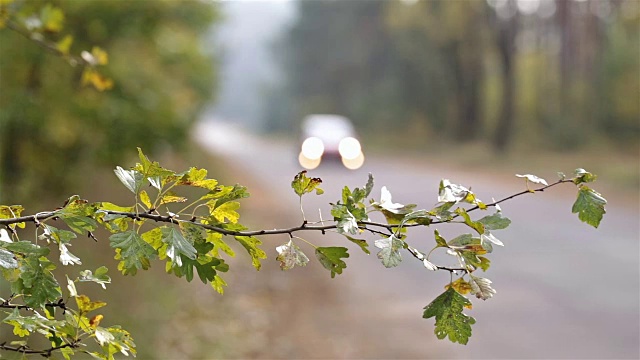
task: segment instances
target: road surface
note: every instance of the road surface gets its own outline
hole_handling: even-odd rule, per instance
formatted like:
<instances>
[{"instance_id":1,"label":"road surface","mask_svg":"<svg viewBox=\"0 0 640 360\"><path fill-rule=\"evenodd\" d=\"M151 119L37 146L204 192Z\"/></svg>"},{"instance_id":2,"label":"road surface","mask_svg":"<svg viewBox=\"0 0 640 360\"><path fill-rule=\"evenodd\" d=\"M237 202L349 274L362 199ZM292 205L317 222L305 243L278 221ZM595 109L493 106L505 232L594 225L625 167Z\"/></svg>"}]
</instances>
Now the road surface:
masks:
<instances>
[{"instance_id":1,"label":"road surface","mask_svg":"<svg viewBox=\"0 0 640 360\"><path fill-rule=\"evenodd\" d=\"M339 235L307 236L316 244L338 244L349 247L350 258L343 274L330 281L331 299L321 295L325 285L317 286L303 275L319 271L319 263L295 270L297 285L282 285L278 294L297 306L288 308L291 312L285 331L273 338L286 337L290 342L308 348L306 354L292 349L286 357L399 358L419 358L636 359L640 358L639 210L637 201L610 201L624 196L610 196L604 221L597 230L580 222L570 210L576 192L570 184L541 194L522 196L502 205L505 214L513 220L512 226L495 234L507 245L491 253L492 267L483 275L491 279L498 294L486 301L472 299L473 309L465 312L477 319L468 345L464 346L437 340L433 333L434 319L421 319L422 309L444 290L449 274L428 272L420 263L405 254L403 263L397 268L385 269L375 255L377 249L370 243L372 254L367 256L356 246L345 245ZM436 202L438 184L442 176L472 188L479 198L485 200L498 199L523 190L524 183L510 174L486 174L466 173L462 170L433 168L428 159L367 156L364 168L349 172L335 163L309 172L323 179L324 196L306 195L303 201L307 219L318 219L318 208L325 219L330 218L330 203L339 200L341 186L360 186L365 184L369 171L374 174L376 184L372 196L379 198L381 185L387 186L397 203L417 202L419 208L430 209ZM297 197L290 188L291 179L300 169L296 162L295 144L259 138L226 123L201 122L194 133L195 140L205 149L234 163L265 189L280 207L266 210L279 213L277 228L300 225ZM408 241L422 250L429 250L433 244L433 228L427 231L411 232ZM274 247L285 241L264 239L269 261L274 262ZM438 226L439 231L450 238L463 230ZM266 280L277 287L289 273ZM302 247L314 262L313 251L301 243Z\"/></svg>"}]
</instances>

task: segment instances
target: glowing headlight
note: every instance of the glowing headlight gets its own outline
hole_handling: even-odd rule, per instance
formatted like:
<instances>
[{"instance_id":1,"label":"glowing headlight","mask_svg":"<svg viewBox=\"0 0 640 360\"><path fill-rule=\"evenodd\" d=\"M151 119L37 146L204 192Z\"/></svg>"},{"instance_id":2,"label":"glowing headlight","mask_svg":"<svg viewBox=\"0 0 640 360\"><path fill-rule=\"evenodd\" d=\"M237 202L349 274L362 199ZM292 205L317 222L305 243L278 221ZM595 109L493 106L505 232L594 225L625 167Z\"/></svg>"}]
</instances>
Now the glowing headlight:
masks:
<instances>
[{"instance_id":1,"label":"glowing headlight","mask_svg":"<svg viewBox=\"0 0 640 360\"><path fill-rule=\"evenodd\" d=\"M305 140L302 145L302 155L308 159L317 159L321 158L324 152L324 146L322 140L316 137L310 137Z\"/></svg>"},{"instance_id":2,"label":"glowing headlight","mask_svg":"<svg viewBox=\"0 0 640 360\"><path fill-rule=\"evenodd\" d=\"M298 156L299 164L304 168L309 170L317 168L320 164L321 160L321 158L313 159L309 159L303 155L302 151Z\"/></svg>"},{"instance_id":3,"label":"glowing headlight","mask_svg":"<svg viewBox=\"0 0 640 360\"><path fill-rule=\"evenodd\" d=\"M354 159L358 157L361 153L361 146L358 140L352 137L346 137L340 141L339 146L339 152L343 159Z\"/></svg>"},{"instance_id":4,"label":"glowing headlight","mask_svg":"<svg viewBox=\"0 0 640 360\"><path fill-rule=\"evenodd\" d=\"M358 156L356 158L350 159L343 158L342 161L343 165L348 169L353 170L355 170L359 168L363 165L365 158L364 159L364 155L361 151Z\"/></svg>"}]
</instances>

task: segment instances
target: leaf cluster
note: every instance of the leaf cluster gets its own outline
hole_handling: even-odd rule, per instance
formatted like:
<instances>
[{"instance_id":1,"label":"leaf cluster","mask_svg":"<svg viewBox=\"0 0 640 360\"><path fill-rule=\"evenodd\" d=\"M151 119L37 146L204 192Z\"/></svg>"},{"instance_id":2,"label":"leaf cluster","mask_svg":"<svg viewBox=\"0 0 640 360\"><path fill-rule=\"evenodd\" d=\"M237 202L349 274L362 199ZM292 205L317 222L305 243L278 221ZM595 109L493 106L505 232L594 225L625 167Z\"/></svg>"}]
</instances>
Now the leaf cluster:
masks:
<instances>
[{"instance_id":1,"label":"leaf cluster","mask_svg":"<svg viewBox=\"0 0 640 360\"><path fill-rule=\"evenodd\" d=\"M118 261L118 270L127 276L149 269L155 261L164 261L166 273L191 281L196 277L222 294L227 283L220 275L230 269L223 256L236 256L232 243L245 250L253 266L258 270L266 256L259 235L288 235L289 241L275 248L282 271L306 266L310 260L297 241L313 247L316 259L332 278L343 273L350 255L346 246L317 246L292 233L305 230L334 231L359 246L365 254L369 254L369 239L352 237L368 232L374 236L373 245L379 249L377 257L386 268L400 266L403 252L421 262L428 271L448 271L452 277L442 294L424 308L423 318L435 318L435 333L438 338L464 344L468 342L475 319L463 313L464 308L472 308L468 293L483 301L492 298L496 293L491 280L478 275L478 270L487 271L491 264L489 257L495 246L505 246L493 233L508 227L512 221L502 213L499 203L520 195L539 192L562 183L572 183L578 186L578 196L573 208L580 219L597 228L604 212L605 198L584 184L596 177L580 168L573 179L562 178L551 184L533 175L524 175L527 190L502 200L484 203L468 188L443 180L440 184L436 203L433 208L416 210L417 205L395 203L387 187L381 187L380 199L368 199L375 184L370 174L363 188L343 188L341 198L332 205L333 220L310 223L305 219L301 226L287 229L251 231L240 223L240 200L250 195L242 185L227 186L207 177L206 169L192 168L176 173L152 161L138 148L139 162L131 169L116 168L114 174L132 195L133 205L121 206L106 202L91 203L72 195L60 208L23 217L24 209L19 205L0 206L0 224L7 227L0 230L0 268L2 275L11 285L12 296L0 304L5 311L4 323L12 327L15 335L27 338L40 333L52 343L49 349L33 350L24 342L0 345L0 349L50 356L54 350L67 359L81 351L97 358L110 359L116 354L135 354L135 345L129 333L117 326L102 327L103 315L95 312L107 304L78 293L76 284L93 282L104 288L112 282L104 265L94 270L82 270L75 276L66 275L66 287L55 277L58 266L82 266L82 260L69 251L79 234L97 240L93 233L99 228L110 230L109 242ZM434 242L430 247L422 241L412 245L409 228L444 225L449 223L464 224L468 231L447 240L434 228ZM295 176L291 186L301 202L304 195L319 190L320 178L308 178L305 171ZM429 259L433 251L443 251L452 256L449 264L435 264ZM29 223L36 224L35 237L23 239L18 232ZM381 212L387 223L372 222L368 216L373 212ZM543 186L536 189L529 189L529 182ZM183 193L196 194L190 201Z\"/></svg>"}]
</instances>

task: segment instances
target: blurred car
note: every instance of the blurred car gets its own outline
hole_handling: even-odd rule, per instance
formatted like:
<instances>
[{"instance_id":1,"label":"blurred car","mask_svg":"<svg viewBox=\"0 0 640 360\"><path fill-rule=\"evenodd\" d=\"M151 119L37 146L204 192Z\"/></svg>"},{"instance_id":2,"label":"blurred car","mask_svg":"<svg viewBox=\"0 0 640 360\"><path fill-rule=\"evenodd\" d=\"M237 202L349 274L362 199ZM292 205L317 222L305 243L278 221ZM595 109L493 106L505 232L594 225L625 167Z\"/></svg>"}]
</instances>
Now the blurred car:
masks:
<instances>
[{"instance_id":1,"label":"blurred car","mask_svg":"<svg viewBox=\"0 0 640 360\"><path fill-rule=\"evenodd\" d=\"M301 128L301 140L300 153L298 158L300 165L307 169L313 169L317 167L323 159L330 160L335 160L340 159L345 167L349 169L358 169L364 164L364 156L360 142L356 137L355 129L351 121L347 118L340 115L326 114L313 114L304 117Z\"/></svg>"}]
</instances>

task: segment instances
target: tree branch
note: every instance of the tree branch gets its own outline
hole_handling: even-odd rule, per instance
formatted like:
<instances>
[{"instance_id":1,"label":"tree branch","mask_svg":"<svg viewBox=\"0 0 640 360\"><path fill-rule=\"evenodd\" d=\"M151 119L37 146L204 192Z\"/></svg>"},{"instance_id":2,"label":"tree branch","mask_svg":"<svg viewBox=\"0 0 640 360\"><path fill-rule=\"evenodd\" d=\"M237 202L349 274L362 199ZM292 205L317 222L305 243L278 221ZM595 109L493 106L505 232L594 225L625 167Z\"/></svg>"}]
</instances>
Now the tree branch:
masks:
<instances>
[{"instance_id":1,"label":"tree branch","mask_svg":"<svg viewBox=\"0 0 640 360\"><path fill-rule=\"evenodd\" d=\"M27 345L17 347L7 346L5 341L4 343L0 343L0 350L12 351L24 354L39 354L43 356L48 358L52 356L53 351L59 350L67 347L76 348L78 347L78 343L74 343L66 344L42 350L38 350L30 349Z\"/></svg>"},{"instance_id":2,"label":"tree branch","mask_svg":"<svg viewBox=\"0 0 640 360\"><path fill-rule=\"evenodd\" d=\"M32 33L25 29L15 22L11 20L6 20L5 26L10 29L24 37L57 56L64 58L69 60L69 63L73 66L80 64L89 66L94 65L89 62L81 57L67 54L59 49L56 44L49 41L46 41L42 35L38 33Z\"/></svg>"}]
</instances>

